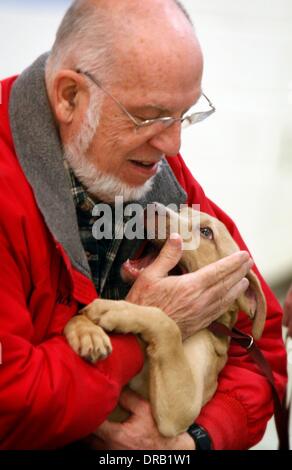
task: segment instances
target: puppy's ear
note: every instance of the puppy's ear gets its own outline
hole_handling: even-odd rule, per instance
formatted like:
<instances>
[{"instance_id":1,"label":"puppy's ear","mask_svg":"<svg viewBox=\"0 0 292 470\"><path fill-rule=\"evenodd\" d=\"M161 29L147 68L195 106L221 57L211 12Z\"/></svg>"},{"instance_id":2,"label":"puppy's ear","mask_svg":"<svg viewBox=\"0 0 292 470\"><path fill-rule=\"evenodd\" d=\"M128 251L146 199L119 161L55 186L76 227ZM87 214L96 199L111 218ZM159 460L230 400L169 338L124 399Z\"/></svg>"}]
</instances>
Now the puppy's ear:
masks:
<instances>
[{"instance_id":1,"label":"puppy's ear","mask_svg":"<svg viewBox=\"0 0 292 470\"><path fill-rule=\"evenodd\" d=\"M239 297L237 301L239 308L247 314L253 321L252 333L255 339L259 339L261 336L264 328L266 316L266 301L259 279L253 271L250 271L246 277L249 281L250 285L246 292Z\"/></svg>"}]
</instances>

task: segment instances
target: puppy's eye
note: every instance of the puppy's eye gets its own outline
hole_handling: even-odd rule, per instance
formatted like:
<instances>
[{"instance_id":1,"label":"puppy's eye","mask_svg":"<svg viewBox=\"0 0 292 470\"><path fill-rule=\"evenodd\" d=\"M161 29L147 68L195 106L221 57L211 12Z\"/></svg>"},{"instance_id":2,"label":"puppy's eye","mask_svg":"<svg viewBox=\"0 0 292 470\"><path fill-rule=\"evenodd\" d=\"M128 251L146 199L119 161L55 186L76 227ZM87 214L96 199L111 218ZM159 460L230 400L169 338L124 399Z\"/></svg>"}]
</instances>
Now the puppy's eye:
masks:
<instances>
[{"instance_id":1,"label":"puppy's eye","mask_svg":"<svg viewBox=\"0 0 292 470\"><path fill-rule=\"evenodd\" d=\"M203 237L207 239L212 240L214 239L214 235L212 229L208 227L202 227L201 226L200 231Z\"/></svg>"}]
</instances>

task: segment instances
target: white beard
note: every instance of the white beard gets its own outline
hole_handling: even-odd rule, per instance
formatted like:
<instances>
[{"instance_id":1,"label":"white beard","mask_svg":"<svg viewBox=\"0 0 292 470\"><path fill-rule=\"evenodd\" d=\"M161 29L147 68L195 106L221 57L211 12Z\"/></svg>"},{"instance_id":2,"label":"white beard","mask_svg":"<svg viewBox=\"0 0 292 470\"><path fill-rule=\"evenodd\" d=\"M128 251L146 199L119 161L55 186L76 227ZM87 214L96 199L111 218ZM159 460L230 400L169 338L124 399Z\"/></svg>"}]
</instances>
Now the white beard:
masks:
<instances>
[{"instance_id":1,"label":"white beard","mask_svg":"<svg viewBox=\"0 0 292 470\"><path fill-rule=\"evenodd\" d=\"M79 181L83 184L87 191L99 200L103 202L111 203L115 202L115 197L119 196L123 197L123 202L138 201L141 199L152 189L155 176L151 178L142 186L131 186L126 184L116 177L102 172L96 166L89 162L87 160L85 156L79 153L74 154L66 145L65 153L65 157L70 167Z\"/></svg>"},{"instance_id":2,"label":"white beard","mask_svg":"<svg viewBox=\"0 0 292 470\"><path fill-rule=\"evenodd\" d=\"M142 186L131 186L123 182L115 176L104 173L88 160L86 153L95 134L99 122L98 118L99 114L100 103L92 96L91 102L87 113L78 135L74 137L70 143L64 145L64 156L70 167L78 179L84 186L88 192L102 202L113 203L117 196L123 197L124 202L137 201L144 197L153 187L155 175L151 178ZM158 172L161 168L161 163L158 170Z\"/></svg>"}]
</instances>

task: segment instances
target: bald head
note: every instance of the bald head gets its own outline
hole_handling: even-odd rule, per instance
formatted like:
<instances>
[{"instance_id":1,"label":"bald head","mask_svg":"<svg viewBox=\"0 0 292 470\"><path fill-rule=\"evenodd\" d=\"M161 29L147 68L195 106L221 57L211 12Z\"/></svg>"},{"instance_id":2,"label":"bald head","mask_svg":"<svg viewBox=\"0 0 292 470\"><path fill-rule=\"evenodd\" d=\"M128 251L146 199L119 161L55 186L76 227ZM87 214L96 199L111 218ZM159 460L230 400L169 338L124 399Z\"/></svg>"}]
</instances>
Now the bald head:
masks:
<instances>
[{"instance_id":1,"label":"bald head","mask_svg":"<svg viewBox=\"0 0 292 470\"><path fill-rule=\"evenodd\" d=\"M76 0L68 10L59 28L47 67L48 74L52 77L60 68L77 68L90 70L92 73L96 73L101 81L113 81L124 69L130 55L130 66L134 64L134 59L139 59L138 68L142 71L141 62L144 56L146 61L151 60L145 56L160 56L169 59L177 54L180 56L185 46L187 52L197 56L197 60L202 61L200 48L190 18L178 0L148 0L144 2L137 0L87 0Z\"/></svg>"}]
</instances>

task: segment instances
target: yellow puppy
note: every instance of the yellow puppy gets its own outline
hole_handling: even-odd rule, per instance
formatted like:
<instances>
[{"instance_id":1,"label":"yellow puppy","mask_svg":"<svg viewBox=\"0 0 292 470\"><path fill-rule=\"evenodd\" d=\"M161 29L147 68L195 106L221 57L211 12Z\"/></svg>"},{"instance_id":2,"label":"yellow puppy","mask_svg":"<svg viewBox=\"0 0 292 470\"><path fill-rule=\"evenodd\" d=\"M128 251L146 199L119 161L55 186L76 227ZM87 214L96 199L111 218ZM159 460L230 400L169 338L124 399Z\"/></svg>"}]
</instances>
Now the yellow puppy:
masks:
<instances>
[{"instance_id":1,"label":"yellow puppy","mask_svg":"<svg viewBox=\"0 0 292 470\"><path fill-rule=\"evenodd\" d=\"M161 433L166 436L174 436L184 431L194 422L204 404L211 399L217 387L217 377L227 361L229 341L227 337L216 337L208 329L203 329L182 342L180 331L176 324L161 309L136 305L123 301L115 301L98 299L80 311L80 315L73 317L66 326L64 332L70 345L77 353L93 362L105 357L111 352L110 340L103 330L137 334L141 338L145 353L145 364L142 372L129 383L129 387L150 401L154 418ZM209 215L185 208L179 214L158 204L159 213L163 212L166 219L166 232L162 239L155 225L157 221L155 217L147 221L148 228L152 226L156 235L155 246L161 246L170 235L173 225L187 243L190 233L199 234L200 242L196 249L183 251L179 266L183 272L193 272L239 250L224 224ZM246 294L242 294L232 306L217 320L231 329L236 322L238 310L244 310L253 320L253 335L257 339L261 336L265 322L266 310L266 302L258 278L251 270L247 277L251 285ZM127 414L118 410L111 419L123 420ZM129 263L123 266L123 278L129 278ZM135 262L135 269L139 268L139 262Z\"/></svg>"}]
</instances>

